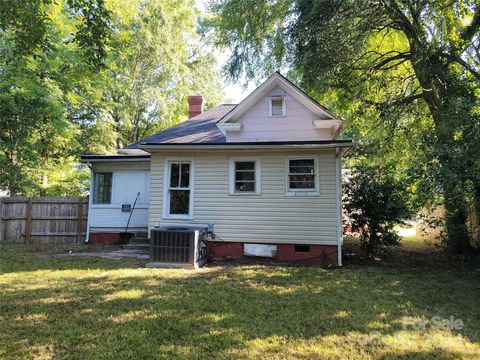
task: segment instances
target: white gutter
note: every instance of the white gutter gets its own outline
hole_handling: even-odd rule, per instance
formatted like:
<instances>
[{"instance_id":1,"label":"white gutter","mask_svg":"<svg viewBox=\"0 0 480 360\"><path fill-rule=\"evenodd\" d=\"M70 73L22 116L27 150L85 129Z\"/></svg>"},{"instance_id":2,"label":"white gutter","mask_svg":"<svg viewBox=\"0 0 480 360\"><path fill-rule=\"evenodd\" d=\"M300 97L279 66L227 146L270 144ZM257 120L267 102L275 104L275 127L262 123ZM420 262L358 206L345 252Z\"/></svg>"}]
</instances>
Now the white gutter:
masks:
<instances>
[{"instance_id":1,"label":"white gutter","mask_svg":"<svg viewBox=\"0 0 480 360\"><path fill-rule=\"evenodd\" d=\"M133 158L125 156L125 158L107 158L109 157L94 159L81 159L80 162L88 163L103 162L149 162L151 158Z\"/></svg>"},{"instance_id":2,"label":"white gutter","mask_svg":"<svg viewBox=\"0 0 480 360\"><path fill-rule=\"evenodd\" d=\"M119 154L132 155L148 155L148 153L139 149L117 149L117 151Z\"/></svg>"},{"instance_id":3,"label":"white gutter","mask_svg":"<svg viewBox=\"0 0 480 360\"><path fill-rule=\"evenodd\" d=\"M178 145L174 144L166 145L168 144L150 145L140 145L141 149L154 150L173 150L184 149L188 150L193 149L197 150L228 149L242 149L246 150L255 149L322 149L336 148L334 149L345 148L350 148L355 146L354 142L350 143L317 144L284 144L280 145L264 144L257 144L253 145L247 144L240 144L230 145L227 143L220 145L196 145L184 144Z\"/></svg>"},{"instance_id":4,"label":"white gutter","mask_svg":"<svg viewBox=\"0 0 480 360\"><path fill-rule=\"evenodd\" d=\"M338 266L342 266L342 247L343 243L342 230L342 200L341 177L341 155L340 150L337 146L336 151L335 159L336 167L336 195L337 213L336 217L337 223L337 256L338 256L337 260Z\"/></svg>"}]
</instances>

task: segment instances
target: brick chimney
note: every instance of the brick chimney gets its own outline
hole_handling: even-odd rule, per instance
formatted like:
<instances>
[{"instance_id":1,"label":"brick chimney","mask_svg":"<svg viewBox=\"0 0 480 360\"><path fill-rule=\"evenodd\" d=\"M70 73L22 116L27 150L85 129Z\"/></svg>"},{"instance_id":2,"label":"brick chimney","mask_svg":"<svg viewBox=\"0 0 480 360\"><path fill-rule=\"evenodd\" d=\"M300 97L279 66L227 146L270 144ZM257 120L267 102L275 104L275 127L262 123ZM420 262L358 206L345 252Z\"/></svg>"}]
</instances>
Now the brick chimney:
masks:
<instances>
[{"instance_id":1,"label":"brick chimney","mask_svg":"<svg viewBox=\"0 0 480 360\"><path fill-rule=\"evenodd\" d=\"M189 119L190 119L202 113L203 111L203 96L189 96L188 99L189 109L188 111L189 115Z\"/></svg>"}]
</instances>

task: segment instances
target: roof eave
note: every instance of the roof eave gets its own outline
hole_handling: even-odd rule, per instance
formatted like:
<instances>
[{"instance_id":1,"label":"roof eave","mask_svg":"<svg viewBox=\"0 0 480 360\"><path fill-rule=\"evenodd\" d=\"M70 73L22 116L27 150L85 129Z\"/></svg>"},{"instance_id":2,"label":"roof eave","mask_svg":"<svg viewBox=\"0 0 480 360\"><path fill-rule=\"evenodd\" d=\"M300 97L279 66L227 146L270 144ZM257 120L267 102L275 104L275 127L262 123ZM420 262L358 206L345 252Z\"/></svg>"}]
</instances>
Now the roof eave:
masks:
<instances>
[{"instance_id":1,"label":"roof eave","mask_svg":"<svg viewBox=\"0 0 480 360\"><path fill-rule=\"evenodd\" d=\"M246 150L265 149L323 149L346 148L350 148L355 146L355 142L351 141L347 142L339 141L332 141L334 142L322 143L309 142L303 143L300 142L296 143L230 143L219 143L215 144L211 143L183 144L185 143L154 144L150 143L141 144L140 148L147 150L159 150L182 149L188 150L189 149L201 150L220 149L242 149Z\"/></svg>"},{"instance_id":2,"label":"roof eave","mask_svg":"<svg viewBox=\"0 0 480 360\"><path fill-rule=\"evenodd\" d=\"M116 151L120 154L129 155L127 156L142 155L148 155L143 150L136 148L121 148Z\"/></svg>"},{"instance_id":3,"label":"roof eave","mask_svg":"<svg viewBox=\"0 0 480 360\"><path fill-rule=\"evenodd\" d=\"M249 109L263 96L265 96L273 87L277 85L282 87L286 87L285 92L286 91L305 106L311 111L321 118L321 113L328 118L343 121L343 120L327 108L320 104L292 82L278 72L275 72L233 109L216 122L219 124L223 124L231 120L234 121L244 114Z\"/></svg>"},{"instance_id":4,"label":"roof eave","mask_svg":"<svg viewBox=\"0 0 480 360\"><path fill-rule=\"evenodd\" d=\"M131 161L140 162L146 162L150 161L150 154L146 155L81 155L80 162L84 163L103 162L133 162Z\"/></svg>"}]
</instances>

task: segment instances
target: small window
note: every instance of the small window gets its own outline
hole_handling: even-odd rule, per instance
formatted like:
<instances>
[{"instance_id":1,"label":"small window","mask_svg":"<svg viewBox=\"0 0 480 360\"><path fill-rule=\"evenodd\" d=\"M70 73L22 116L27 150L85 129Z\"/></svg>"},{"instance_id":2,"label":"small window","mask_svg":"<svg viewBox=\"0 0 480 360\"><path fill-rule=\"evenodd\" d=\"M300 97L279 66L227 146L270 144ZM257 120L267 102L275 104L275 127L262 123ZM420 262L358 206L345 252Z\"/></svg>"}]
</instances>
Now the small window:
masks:
<instances>
[{"instance_id":1,"label":"small window","mask_svg":"<svg viewBox=\"0 0 480 360\"><path fill-rule=\"evenodd\" d=\"M281 117L286 115L285 98L281 96L277 96L275 97L270 97L270 109L269 116L274 117Z\"/></svg>"},{"instance_id":2,"label":"small window","mask_svg":"<svg viewBox=\"0 0 480 360\"><path fill-rule=\"evenodd\" d=\"M234 191L237 192L255 192L255 161L235 161L235 184Z\"/></svg>"},{"instance_id":3,"label":"small window","mask_svg":"<svg viewBox=\"0 0 480 360\"><path fill-rule=\"evenodd\" d=\"M304 158L302 159L288 159L288 165L287 188L289 192L317 192L317 184L316 163L315 158Z\"/></svg>"},{"instance_id":4,"label":"small window","mask_svg":"<svg viewBox=\"0 0 480 360\"><path fill-rule=\"evenodd\" d=\"M255 159L232 159L230 163L230 194L259 194L260 190L259 171L260 171L259 160Z\"/></svg>"},{"instance_id":5,"label":"small window","mask_svg":"<svg viewBox=\"0 0 480 360\"><path fill-rule=\"evenodd\" d=\"M94 172L93 196L93 204L111 204L112 182L112 172Z\"/></svg>"},{"instance_id":6,"label":"small window","mask_svg":"<svg viewBox=\"0 0 480 360\"><path fill-rule=\"evenodd\" d=\"M300 253L306 253L310 252L310 245L295 245L295 252Z\"/></svg>"},{"instance_id":7,"label":"small window","mask_svg":"<svg viewBox=\"0 0 480 360\"><path fill-rule=\"evenodd\" d=\"M190 170L191 164L187 162L171 162L169 169L168 205L168 215L183 215L188 216L190 213L190 195L191 191L190 184Z\"/></svg>"}]
</instances>

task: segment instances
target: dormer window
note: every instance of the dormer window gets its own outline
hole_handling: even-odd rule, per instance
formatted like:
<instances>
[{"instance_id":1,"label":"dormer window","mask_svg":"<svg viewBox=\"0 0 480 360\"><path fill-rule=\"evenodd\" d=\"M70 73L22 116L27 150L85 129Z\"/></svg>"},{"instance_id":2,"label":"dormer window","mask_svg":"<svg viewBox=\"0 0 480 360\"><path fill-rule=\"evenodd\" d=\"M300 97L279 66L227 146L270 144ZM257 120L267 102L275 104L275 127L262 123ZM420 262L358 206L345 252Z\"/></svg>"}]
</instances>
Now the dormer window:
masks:
<instances>
[{"instance_id":1,"label":"dormer window","mask_svg":"<svg viewBox=\"0 0 480 360\"><path fill-rule=\"evenodd\" d=\"M270 97L269 108L269 116L272 117L281 117L286 116L286 114L285 97L281 96L273 96L275 97Z\"/></svg>"}]
</instances>

